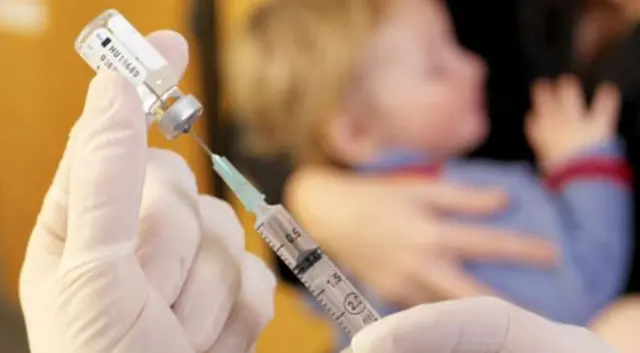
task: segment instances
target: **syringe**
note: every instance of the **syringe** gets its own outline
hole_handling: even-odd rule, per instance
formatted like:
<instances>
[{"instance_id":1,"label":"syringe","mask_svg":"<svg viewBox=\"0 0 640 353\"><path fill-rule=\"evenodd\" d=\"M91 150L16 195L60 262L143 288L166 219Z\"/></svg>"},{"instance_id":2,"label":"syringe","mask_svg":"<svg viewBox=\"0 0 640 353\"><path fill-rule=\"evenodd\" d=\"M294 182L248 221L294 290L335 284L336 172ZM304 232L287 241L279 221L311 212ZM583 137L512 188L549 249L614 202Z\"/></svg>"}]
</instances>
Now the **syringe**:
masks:
<instances>
[{"instance_id":1,"label":"syringe","mask_svg":"<svg viewBox=\"0 0 640 353\"><path fill-rule=\"evenodd\" d=\"M270 205L266 203L265 196L261 193L224 157L212 153L208 148L194 133L191 134L211 157L214 170L238 198L245 208L256 216L255 228L267 243L310 291L315 298L330 315L336 321L352 336L368 324L379 320L379 316L369 303L340 271L337 267L310 238L295 221L288 211L281 205Z\"/></svg>"}]
</instances>

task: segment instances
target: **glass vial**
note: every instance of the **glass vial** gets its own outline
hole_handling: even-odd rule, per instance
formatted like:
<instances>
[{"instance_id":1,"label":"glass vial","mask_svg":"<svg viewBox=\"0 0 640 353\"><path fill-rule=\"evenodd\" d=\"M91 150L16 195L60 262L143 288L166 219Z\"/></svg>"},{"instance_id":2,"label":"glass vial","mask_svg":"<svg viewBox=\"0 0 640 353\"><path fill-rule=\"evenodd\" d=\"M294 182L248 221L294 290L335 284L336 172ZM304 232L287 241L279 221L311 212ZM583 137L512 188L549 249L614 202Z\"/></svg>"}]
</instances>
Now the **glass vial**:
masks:
<instances>
[{"instance_id":1,"label":"glass vial","mask_svg":"<svg viewBox=\"0 0 640 353\"><path fill-rule=\"evenodd\" d=\"M167 138L172 139L184 133L189 132L194 122L202 113L202 105L195 97L189 94L185 94L177 87L179 79L162 55L117 11L112 9L104 12L92 21L82 30L75 43L75 49L90 66L97 72L104 70L116 70L134 84L143 102L145 112L157 122L160 130Z\"/></svg>"}]
</instances>

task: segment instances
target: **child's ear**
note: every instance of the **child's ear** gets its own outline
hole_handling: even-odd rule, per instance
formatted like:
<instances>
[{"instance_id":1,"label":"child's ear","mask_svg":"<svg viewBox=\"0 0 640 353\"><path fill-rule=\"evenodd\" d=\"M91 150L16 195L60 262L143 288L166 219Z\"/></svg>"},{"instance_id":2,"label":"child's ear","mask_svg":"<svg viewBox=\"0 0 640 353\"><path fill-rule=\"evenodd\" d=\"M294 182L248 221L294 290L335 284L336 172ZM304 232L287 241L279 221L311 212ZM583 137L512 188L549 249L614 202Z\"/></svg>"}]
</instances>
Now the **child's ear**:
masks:
<instances>
[{"instance_id":1,"label":"child's ear","mask_svg":"<svg viewBox=\"0 0 640 353\"><path fill-rule=\"evenodd\" d=\"M365 117L361 117L345 114L338 114L327 120L328 124L326 125L325 138L326 147L333 158L337 159L352 166L356 166L371 161L375 156L378 148L379 140L373 122Z\"/></svg>"}]
</instances>

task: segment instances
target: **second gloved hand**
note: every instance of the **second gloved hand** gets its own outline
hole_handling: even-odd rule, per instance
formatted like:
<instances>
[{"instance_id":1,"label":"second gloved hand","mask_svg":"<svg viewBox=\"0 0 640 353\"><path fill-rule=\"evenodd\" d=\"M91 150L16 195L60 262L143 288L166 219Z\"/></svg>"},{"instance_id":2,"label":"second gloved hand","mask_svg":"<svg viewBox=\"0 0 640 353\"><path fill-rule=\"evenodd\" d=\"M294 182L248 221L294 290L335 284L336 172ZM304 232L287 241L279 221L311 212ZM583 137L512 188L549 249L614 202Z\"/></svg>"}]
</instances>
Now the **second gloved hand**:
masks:
<instances>
[{"instance_id":1,"label":"second gloved hand","mask_svg":"<svg viewBox=\"0 0 640 353\"><path fill-rule=\"evenodd\" d=\"M507 302L489 297L453 300L434 304L423 304L389 316L363 329L354 337L350 348L342 353L484 353L488 352L501 353L539 353L543 352L566 353L615 353L614 349L608 346L596 335L584 328L556 323L543 318Z\"/></svg>"},{"instance_id":2,"label":"second gloved hand","mask_svg":"<svg viewBox=\"0 0 640 353\"><path fill-rule=\"evenodd\" d=\"M147 128L141 102L133 86L116 73L101 73L92 82L82 116L74 128L30 239L20 281L20 298L26 320L31 353L132 353L137 352L172 353L242 353L252 351L256 337L273 315L274 277L260 260L245 252L243 231L231 207L222 201L198 194L195 179L185 162L177 154L147 148ZM183 38L173 32L161 31L148 38L168 60L177 73L182 74L187 66L187 47Z\"/></svg>"}]
</instances>

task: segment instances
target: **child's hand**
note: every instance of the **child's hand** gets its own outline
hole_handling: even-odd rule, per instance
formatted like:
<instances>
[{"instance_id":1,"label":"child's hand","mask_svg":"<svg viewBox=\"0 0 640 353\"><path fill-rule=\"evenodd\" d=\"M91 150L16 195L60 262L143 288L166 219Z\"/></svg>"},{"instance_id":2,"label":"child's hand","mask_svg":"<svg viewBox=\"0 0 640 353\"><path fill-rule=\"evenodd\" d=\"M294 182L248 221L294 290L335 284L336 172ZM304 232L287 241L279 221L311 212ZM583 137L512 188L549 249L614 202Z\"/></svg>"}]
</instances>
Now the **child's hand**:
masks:
<instances>
[{"instance_id":1,"label":"child's hand","mask_svg":"<svg viewBox=\"0 0 640 353\"><path fill-rule=\"evenodd\" d=\"M564 76L554 83L546 80L541 80L535 83L532 90L532 109L528 114L526 131L530 142L535 152L541 167L546 168L561 163L567 159L585 149L613 138L615 134L620 106L620 95L616 87L610 84L603 84L598 87L590 108L587 104L580 84L576 78L569 76Z\"/></svg>"}]
</instances>

